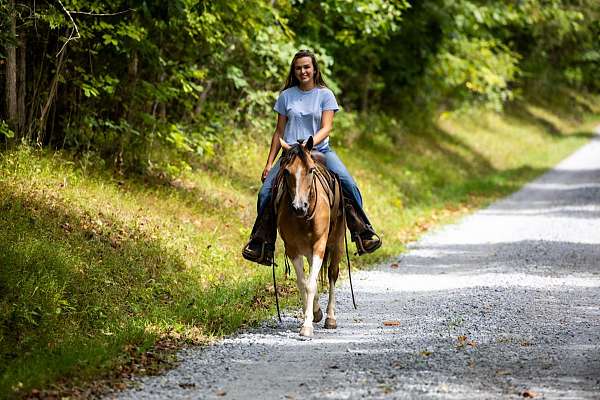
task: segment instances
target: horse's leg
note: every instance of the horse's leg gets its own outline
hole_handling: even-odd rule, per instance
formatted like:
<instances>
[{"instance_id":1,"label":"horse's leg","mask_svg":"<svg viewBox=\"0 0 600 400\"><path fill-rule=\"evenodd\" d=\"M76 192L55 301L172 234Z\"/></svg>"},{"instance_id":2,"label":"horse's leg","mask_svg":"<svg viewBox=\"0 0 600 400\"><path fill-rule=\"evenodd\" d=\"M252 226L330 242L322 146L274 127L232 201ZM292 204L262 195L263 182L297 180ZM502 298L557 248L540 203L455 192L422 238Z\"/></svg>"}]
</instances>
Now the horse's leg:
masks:
<instances>
[{"instance_id":1,"label":"horse's leg","mask_svg":"<svg viewBox=\"0 0 600 400\"><path fill-rule=\"evenodd\" d=\"M314 249L310 265L310 272L306 283L307 291L306 289L307 294L305 316L303 325L300 331L300 336L313 336L313 304L317 289L317 280L323 260L325 242L320 248Z\"/></svg>"},{"instance_id":2,"label":"horse's leg","mask_svg":"<svg viewBox=\"0 0 600 400\"><path fill-rule=\"evenodd\" d=\"M317 293L314 297L313 306L313 323L317 323L321 321L323 317L323 313L319 304L319 298L318 291ZM326 268L327 262L329 256L329 252L326 248L323 258L321 269ZM319 280L322 280L321 276L323 275L319 274Z\"/></svg>"},{"instance_id":3,"label":"horse's leg","mask_svg":"<svg viewBox=\"0 0 600 400\"><path fill-rule=\"evenodd\" d=\"M327 317L323 326L327 329L333 329L337 328L336 318L335 317L335 284L338 278L339 274L339 264L341 257L341 253L340 248L333 250L331 258L328 269L329 293L328 304L326 312L327 313Z\"/></svg>"},{"instance_id":4,"label":"horse's leg","mask_svg":"<svg viewBox=\"0 0 600 400\"><path fill-rule=\"evenodd\" d=\"M313 303L313 323L317 323L321 321L323 317L323 313L318 302L319 295L315 295Z\"/></svg>"},{"instance_id":5,"label":"horse's leg","mask_svg":"<svg viewBox=\"0 0 600 400\"><path fill-rule=\"evenodd\" d=\"M296 274L296 281L297 287L301 297L303 310L303 313L305 313L307 308L306 283L304 272L304 265L303 256L299 255L292 259L292 262L294 266Z\"/></svg>"}]
</instances>

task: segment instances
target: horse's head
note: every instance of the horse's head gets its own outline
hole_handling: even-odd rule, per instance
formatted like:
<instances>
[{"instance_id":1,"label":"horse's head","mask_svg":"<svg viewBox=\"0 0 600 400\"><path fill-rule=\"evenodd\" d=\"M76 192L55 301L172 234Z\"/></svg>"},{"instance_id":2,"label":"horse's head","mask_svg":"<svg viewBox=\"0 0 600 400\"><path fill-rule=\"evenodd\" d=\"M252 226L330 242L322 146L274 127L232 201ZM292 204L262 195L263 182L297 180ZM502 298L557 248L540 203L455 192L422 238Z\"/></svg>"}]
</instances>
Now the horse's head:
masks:
<instances>
[{"instance_id":1,"label":"horse's head","mask_svg":"<svg viewBox=\"0 0 600 400\"><path fill-rule=\"evenodd\" d=\"M286 181L286 185L289 195L292 200L292 208L295 214L299 217L306 217L308 213L312 188L315 167L315 163L310 154L313 147L313 139L312 136L305 142L300 142L293 145L289 145L280 138L281 145L284 150L281 163L281 171Z\"/></svg>"}]
</instances>

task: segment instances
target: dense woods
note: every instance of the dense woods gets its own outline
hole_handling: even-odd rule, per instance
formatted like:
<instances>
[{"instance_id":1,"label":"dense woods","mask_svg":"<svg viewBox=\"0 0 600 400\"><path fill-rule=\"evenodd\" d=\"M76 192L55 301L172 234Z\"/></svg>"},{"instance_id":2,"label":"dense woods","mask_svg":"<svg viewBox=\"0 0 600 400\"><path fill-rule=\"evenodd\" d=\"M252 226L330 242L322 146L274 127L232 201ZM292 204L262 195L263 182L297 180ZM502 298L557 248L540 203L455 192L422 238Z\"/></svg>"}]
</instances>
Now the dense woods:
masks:
<instances>
[{"instance_id":1,"label":"dense woods","mask_svg":"<svg viewBox=\"0 0 600 400\"><path fill-rule=\"evenodd\" d=\"M223 140L248 132L262 131L271 127L271 106L286 73L292 54L299 48L311 48L319 55L327 79L347 113L345 118L382 113L395 116L407 127L429 120L438 113L477 104L498 109L519 94L525 85L534 84L541 88L565 85L590 92L600 90L600 3L595 0L514 0L492 1L462 0L360 0L294 1L268 0L83 1L75 0L31 1L1 0L0 5L1 42L0 51L0 89L4 95L0 126L0 139L8 145L22 141L52 148L68 148L82 154L94 153L119 170L178 169L199 158L210 156Z\"/></svg>"}]
</instances>

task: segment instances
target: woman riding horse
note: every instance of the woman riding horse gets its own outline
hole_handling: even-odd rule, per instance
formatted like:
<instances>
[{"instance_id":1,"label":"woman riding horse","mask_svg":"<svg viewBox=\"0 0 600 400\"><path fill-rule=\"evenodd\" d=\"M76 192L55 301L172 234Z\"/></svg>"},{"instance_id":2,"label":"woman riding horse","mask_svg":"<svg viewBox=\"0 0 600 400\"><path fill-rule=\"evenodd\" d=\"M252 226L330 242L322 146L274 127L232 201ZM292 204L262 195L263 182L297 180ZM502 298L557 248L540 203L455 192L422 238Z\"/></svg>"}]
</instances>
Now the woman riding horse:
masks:
<instances>
[{"instance_id":1,"label":"woman riding horse","mask_svg":"<svg viewBox=\"0 0 600 400\"><path fill-rule=\"evenodd\" d=\"M344 165L329 145L329 135L332 129L334 115L339 109L334 95L324 82L315 55L307 50L301 50L294 55L284 87L275 104L274 109L277 113L277 126L272 138L269 154L261 179L263 183L259 193L257 205L257 216L250 238L242 253L245 259L265 265L272 265L277 230L273 202L273 187L280 168L280 160L274 161L281 147L280 138L290 145L305 140L312 136L315 150L321 153L325 160L326 166L340 178L346 210L346 221L352 239L356 244L359 255L373 252L381 246L381 241L371 225L363 209L362 196L355 182Z\"/></svg>"}]
</instances>

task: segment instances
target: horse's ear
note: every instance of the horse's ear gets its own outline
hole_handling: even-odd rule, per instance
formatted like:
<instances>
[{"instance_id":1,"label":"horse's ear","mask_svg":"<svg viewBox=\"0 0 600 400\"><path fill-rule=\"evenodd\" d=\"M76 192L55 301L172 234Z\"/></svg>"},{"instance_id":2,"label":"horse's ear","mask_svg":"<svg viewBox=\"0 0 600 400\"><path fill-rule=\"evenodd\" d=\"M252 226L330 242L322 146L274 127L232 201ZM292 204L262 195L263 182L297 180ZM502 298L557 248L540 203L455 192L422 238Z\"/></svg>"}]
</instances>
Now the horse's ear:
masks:
<instances>
[{"instance_id":1,"label":"horse's ear","mask_svg":"<svg viewBox=\"0 0 600 400\"><path fill-rule=\"evenodd\" d=\"M314 143L313 136L310 136L304 145L305 149L310 152L312 150Z\"/></svg>"},{"instance_id":2,"label":"horse's ear","mask_svg":"<svg viewBox=\"0 0 600 400\"><path fill-rule=\"evenodd\" d=\"M286 151L289 151L291 148L292 147L288 144L280 137L279 139L281 147Z\"/></svg>"}]
</instances>

